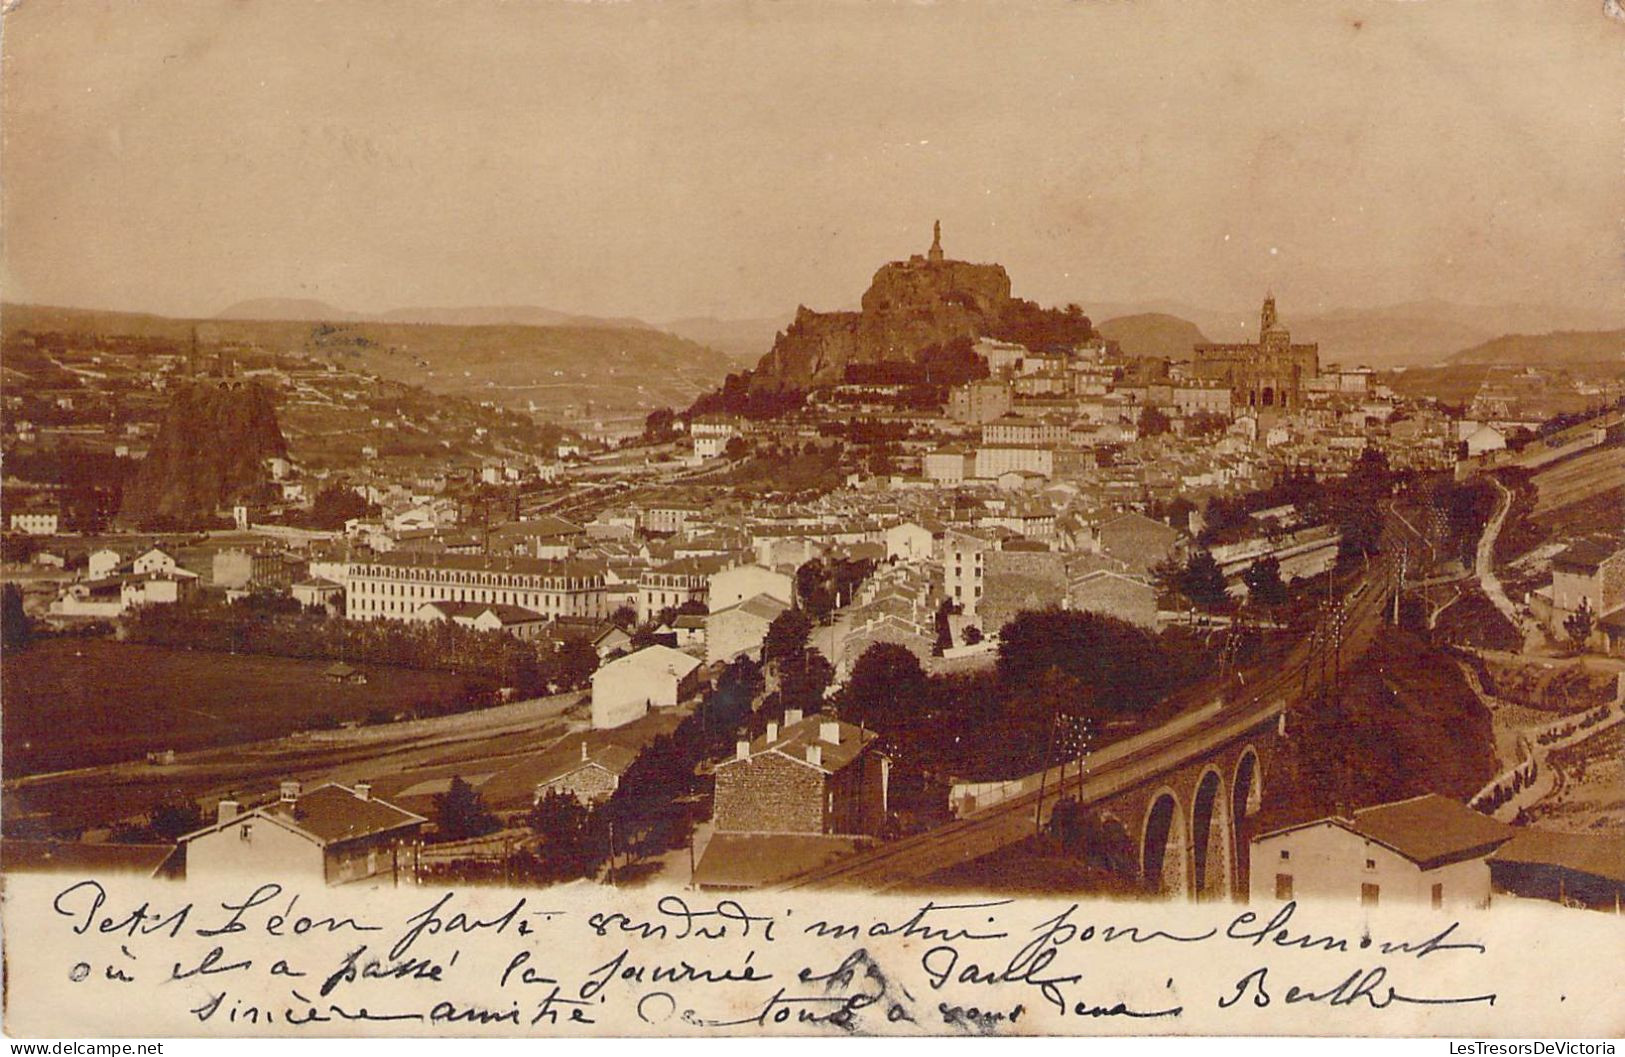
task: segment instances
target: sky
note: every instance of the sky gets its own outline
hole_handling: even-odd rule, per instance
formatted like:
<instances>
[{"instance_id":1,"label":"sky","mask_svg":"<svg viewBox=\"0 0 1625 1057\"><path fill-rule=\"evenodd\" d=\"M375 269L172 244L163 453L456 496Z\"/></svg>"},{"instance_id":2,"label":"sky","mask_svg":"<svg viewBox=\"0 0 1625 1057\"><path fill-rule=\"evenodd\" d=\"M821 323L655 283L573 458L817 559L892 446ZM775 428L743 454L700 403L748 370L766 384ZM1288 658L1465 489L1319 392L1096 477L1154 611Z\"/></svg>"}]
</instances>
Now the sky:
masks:
<instances>
[{"instance_id":1,"label":"sky","mask_svg":"<svg viewBox=\"0 0 1625 1057\"><path fill-rule=\"evenodd\" d=\"M1267 287L1294 313L1425 299L1625 309L1625 23L1603 17L1600 0L1289 0L874 3L629 3L235 0L22 0L4 17L0 163L0 288L6 300L208 316L245 297L313 297L347 309L521 304L658 321L698 315L742 318L854 306L879 264L924 251L939 217L949 257L1005 264L1018 294L1048 304L1176 300L1220 310L1254 306Z\"/></svg>"}]
</instances>

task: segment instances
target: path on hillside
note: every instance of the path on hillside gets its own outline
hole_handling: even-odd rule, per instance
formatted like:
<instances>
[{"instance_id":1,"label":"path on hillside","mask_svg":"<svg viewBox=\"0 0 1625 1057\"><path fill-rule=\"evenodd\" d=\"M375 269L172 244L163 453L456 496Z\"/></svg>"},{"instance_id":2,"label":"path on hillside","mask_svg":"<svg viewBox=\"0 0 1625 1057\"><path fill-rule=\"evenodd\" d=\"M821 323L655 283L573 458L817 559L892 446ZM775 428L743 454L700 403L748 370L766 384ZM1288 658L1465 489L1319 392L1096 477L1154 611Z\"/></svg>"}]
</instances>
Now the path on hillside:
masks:
<instances>
[{"instance_id":1,"label":"path on hillside","mask_svg":"<svg viewBox=\"0 0 1625 1057\"><path fill-rule=\"evenodd\" d=\"M1494 549L1498 536L1511 509L1512 499L1510 492L1494 477L1488 477L1498 493L1498 507L1479 539L1475 560L1475 573L1481 588L1492 604L1523 638L1525 651L1540 644L1541 638L1539 629L1523 619L1506 593L1494 570Z\"/></svg>"}]
</instances>

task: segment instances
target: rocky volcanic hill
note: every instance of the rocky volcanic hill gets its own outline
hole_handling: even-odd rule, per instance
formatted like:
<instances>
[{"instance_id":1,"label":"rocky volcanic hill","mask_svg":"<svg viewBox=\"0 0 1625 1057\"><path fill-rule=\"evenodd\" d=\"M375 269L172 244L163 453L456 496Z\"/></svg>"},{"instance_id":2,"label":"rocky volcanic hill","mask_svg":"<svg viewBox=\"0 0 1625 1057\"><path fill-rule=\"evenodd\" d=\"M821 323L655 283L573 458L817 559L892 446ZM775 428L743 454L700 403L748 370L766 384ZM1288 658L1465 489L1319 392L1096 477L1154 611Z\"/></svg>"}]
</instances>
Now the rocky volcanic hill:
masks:
<instances>
[{"instance_id":1,"label":"rocky volcanic hill","mask_svg":"<svg viewBox=\"0 0 1625 1057\"><path fill-rule=\"evenodd\" d=\"M1075 305L1065 311L1047 310L1011 296L1011 281L1003 266L944 259L939 233L928 254L885 264L876 273L856 312L815 312L803 306L758 365L752 379L752 388L803 389L842 382L848 365L919 361L924 350L964 338L992 337L1032 344L1075 343L1092 336L1090 322Z\"/></svg>"},{"instance_id":2,"label":"rocky volcanic hill","mask_svg":"<svg viewBox=\"0 0 1625 1057\"><path fill-rule=\"evenodd\" d=\"M123 496L119 519L134 524L154 521L195 522L212 516L220 507L266 483L269 478L266 459L287 455L271 392L256 384L197 382L175 390L149 452Z\"/></svg>"}]
</instances>

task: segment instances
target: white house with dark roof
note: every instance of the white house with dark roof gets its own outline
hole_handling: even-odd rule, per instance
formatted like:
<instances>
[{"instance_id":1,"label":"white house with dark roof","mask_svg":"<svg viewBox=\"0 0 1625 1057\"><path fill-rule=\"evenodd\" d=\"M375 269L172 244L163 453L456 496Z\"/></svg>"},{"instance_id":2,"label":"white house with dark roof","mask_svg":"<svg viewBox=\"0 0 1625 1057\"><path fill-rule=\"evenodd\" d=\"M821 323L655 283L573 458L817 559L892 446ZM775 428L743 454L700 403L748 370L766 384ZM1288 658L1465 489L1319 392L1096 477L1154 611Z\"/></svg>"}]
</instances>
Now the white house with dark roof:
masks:
<instances>
[{"instance_id":1,"label":"white house with dark roof","mask_svg":"<svg viewBox=\"0 0 1625 1057\"><path fill-rule=\"evenodd\" d=\"M401 846L414 841L427 819L372 796L369 783L359 783L352 788L329 782L305 793L297 781L282 782L277 801L243 811L233 799L219 802L215 823L182 837L187 879L233 878L244 875L266 879L302 879L336 885L377 877L398 877L408 863Z\"/></svg>"},{"instance_id":2,"label":"white house with dark roof","mask_svg":"<svg viewBox=\"0 0 1625 1057\"><path fill-rule=\"evenodd\" d=\"M1433 793L1281 828L1253 838L1250 860L1250 897L1255 901L1316 900L1373 906L1393 903L1456 908L1483 907L1491 898L1490 856L1518 832L1460 803Z\"/></svg>"},{"instance_id":3,"label":"white house with dark roof","mask_svg":"<svg viewBox=\"0 0 1625 1057\"><path fill-rule=\"evenodd\" d=\"M548 625L548 618L532 610L512 605L470 602L434 601L422 604L413 615L413 619L420 622L447 621L479 631L503 631L522 639L532 639L541 636Z\"/></svg>"},{"instance_id":4,"label":"white house with dark roof","mask_svg":"<svg viewBox=\"0 0 1625 1057\"><path fill-rule=\"evenodd\" d=\"M656 644L604 664L592 676L591 712L593 728L601 730L622 726L642 717L653 707L673 707L698 689L701 659L670 647Z\"/></svg>"}]
</instances>

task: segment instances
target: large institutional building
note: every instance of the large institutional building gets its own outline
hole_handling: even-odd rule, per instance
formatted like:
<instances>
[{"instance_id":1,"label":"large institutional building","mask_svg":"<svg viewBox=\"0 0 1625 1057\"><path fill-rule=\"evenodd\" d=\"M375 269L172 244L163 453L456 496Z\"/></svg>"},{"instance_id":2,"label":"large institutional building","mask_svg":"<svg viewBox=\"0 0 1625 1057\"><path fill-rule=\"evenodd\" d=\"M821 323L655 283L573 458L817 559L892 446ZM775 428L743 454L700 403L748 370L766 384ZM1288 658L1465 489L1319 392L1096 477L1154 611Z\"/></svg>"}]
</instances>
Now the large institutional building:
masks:
<instances>
[{"instance_id":1,"label":"large institutional building","mask_svg":"<svg viewBox=\"0 0 1625 1057\"><path fill-rule=\"evenodd\" d=\"M604 569L590 562L450 554L421 555L409 554L387 554L353 566L347 579L346 616L351 619L416 619L419 609L429 602L463 602L521 607L547 618L566 617L603 618L607 613Z\"/></svg>"},{"instance_id":2,"label":"large institutional building","mask_svg":"<svg viewBox=\"0 0 1625 1057\"><path fill-rule=\"evenodd\" d=\"M1222 382L1231 388L1235 408L1273 408L1296 410L1301 406L1305 382L1318 376L1318 344L1292 344L1288 329L1278 322L1274 295L1267 295L1262 305L1260 335L1258 343L1198 344L1194 346L1193 370L1197 377Z\"/></svg>"}]
</instances>

